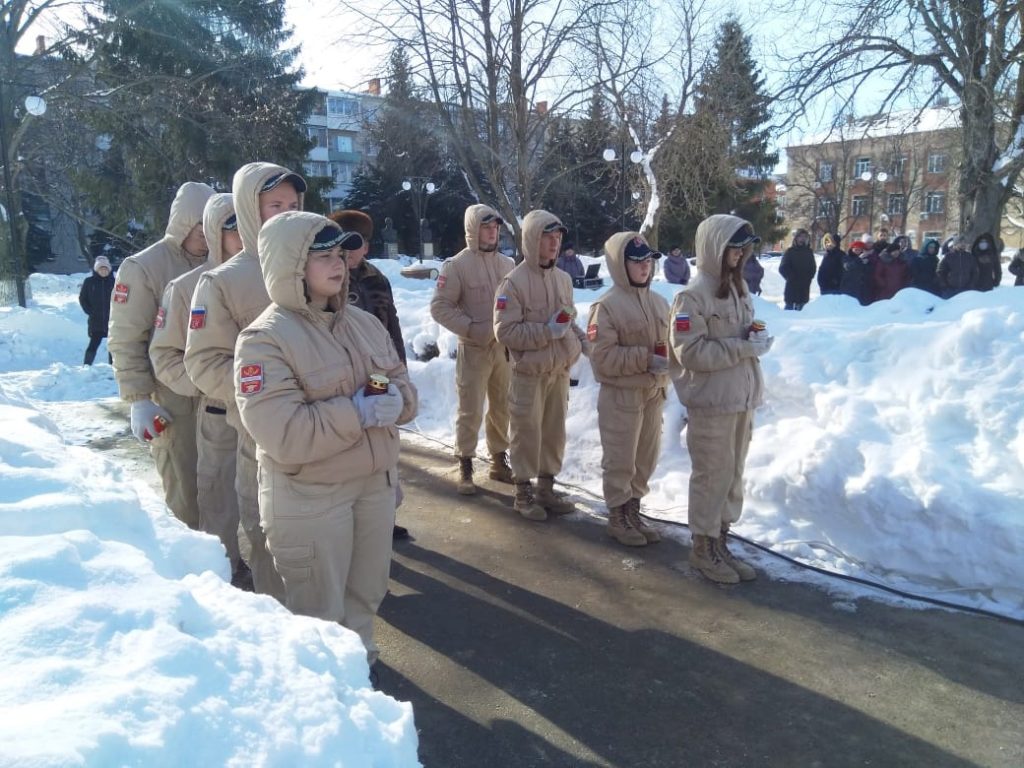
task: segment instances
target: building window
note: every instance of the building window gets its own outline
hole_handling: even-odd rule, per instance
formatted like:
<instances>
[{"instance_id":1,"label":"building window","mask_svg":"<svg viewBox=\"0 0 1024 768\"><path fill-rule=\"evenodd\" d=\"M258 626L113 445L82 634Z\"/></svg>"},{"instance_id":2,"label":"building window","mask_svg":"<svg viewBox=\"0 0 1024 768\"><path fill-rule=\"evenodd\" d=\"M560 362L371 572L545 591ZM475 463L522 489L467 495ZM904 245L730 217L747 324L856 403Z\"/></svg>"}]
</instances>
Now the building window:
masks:
<instances>
[{"instance_id":1,"label":"building window","mask_svg":"<svg viewBox=\"0 0 1024 768\"><path fill-rule=\"evenodd\" d=\"M895 156L892 161L891 166L891 175L900 178L905 174L907 157L903 155L899 156Z\"/></svg>"},{"instance_id":2,"label":"building window","mask_svg":"<svg viewBox=\"0 0 1024 768\"><path fill-rule=\"evenodd\" d=\"M335 134L331 136L331 148L339 152L350 153L353 151L353 141L350 135Z\"/></svg>"},{"instance_id":3,"label":"building window","mask_svg":"<svg viewBox=\"0 0 1024 768\"><path fill-rule=\"evenodd\" d=\"M939 174L946 172L947 159L947 155L943 153L929 153L927 164L928 173Z\"/></svg>"},{"instance_id":4,"label":"building window","mask_svg":"<svg viewBox=\"0 0 1024 768\"><path fill-rule=\"evenodd\" d=\"M868 196L862 195L855 195L852 199L852 207L851 212L854 217L868 216Z\"/></svg>"},{"instance_id":5,"label":"building window","mask_svg":"<svg viewBox=\"0 0 1024 768\"><path fill-rule=\"evenodd\" d=\"M354 117L359 115L359 103L356 99L332 96L327 96L327 110L330 115L338 115L350 117Z\"/></svg>"},{"instance_id":6,"label":"building window","mask_svg":"<svg viewBox=\"0 0 1024 768\"><path fill-rule=\"evenodd\" d=\"M891 194L888 196L887 213L891 215L903 215L906 211L906 202L904 194Z\"/></svg>"},{"instance_id":7,"label":"building window","mask_svg":"<svg viewBox=\"0 0 1024 768\"><path fill-rule=\"evenodd\" d=\"M871 171L871 159L867 157L857 158L855 162L854 175L859 178L862 174Z\"/></svg>"},{"instance_id":8,"label":"building window","mask_svg":"<svg viewBox=\"0 0 1024 768\"><path fill-rule=\"evenodd\" d=\"M942 242L943 234L941 231L928 231L923 234L922 239L922 243L930 240L934 240Z\"/></svg>"},{"instance_id":9,"label":"building window","mask_svg":"<svg viewBox=\"0 0 1024 768\"><path fill-rule=\"evenodd\" d=\"M324 127L310 126L306 126L307 137L314 143L314 148L327 148L327 129Z\"/></svg>"},{"instance_id":10,"label":"building window","mask_svg":"<svg viewBox=\"0 0 1024 768\"><path fill-rule=\"evenodd\" d=\"M330 176L328 163L323 161L309 161L304 164L304 166L307 176L314 177L326 177Z\"/></svg>"},{"instance_id":11,"label":"building window","mask_svg":"<svg viewBox=\"0 0 1024 768\"><path fill-rule=\"evenodd\" d=\"M930 192L926 195L925 202L925 212L932 214L940 214L944 212L945 204L945 192Z\"/></svg>"},{"instance_id":12,"label":"building window","mask_svg":"<svg viewBox=\"0 0 1024 768\"><path fill-rule=\"evenodd\" d=\"M822 182L831 182L833 179L833 164L831 163L823 162L819 164L818 180Z\"/></svg>"},{"instance_id":13,"label":"building window","mask_svg":"<svg viewBox=\"0 0 1024 768\"><path fill-rule=\"evenodd\" d=\"M336 184L346 184L352 181L354 174L354 164L343 162L332 162L331 167L332 175Z\"/></svg>"}]
</instances>

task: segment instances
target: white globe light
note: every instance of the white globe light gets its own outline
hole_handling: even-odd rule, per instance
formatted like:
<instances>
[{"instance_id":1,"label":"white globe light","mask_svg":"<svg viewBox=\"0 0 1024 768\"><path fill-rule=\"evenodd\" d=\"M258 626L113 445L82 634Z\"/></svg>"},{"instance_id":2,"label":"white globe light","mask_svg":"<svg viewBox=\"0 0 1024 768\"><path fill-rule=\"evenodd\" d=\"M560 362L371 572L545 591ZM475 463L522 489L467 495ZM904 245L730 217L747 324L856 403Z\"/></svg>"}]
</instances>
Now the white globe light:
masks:
<instances>
[{"instance_id":1,"label":"white globe light","mask_svg":"<svg viewBox=\"0 0 1024 768\"><path fill-rule=\"evenodd\" d=\"M872 177L870 171L864 171L860 176L860 178L864 181L870 181Z\"/></svg>"},{"instance_id":2,"label":"white globe light","mask_svg":"<svg viewBox=\"0 0 1024 768\"><path fill-rule=\"evenodd\" d=\"M630 155L630 159L634 164L638 164L642 161L644 156L642 152L638 150L634 150Z\"/></svg>"},{"instance_id":3,"label":"white globe light","mask_svg":"<svg viewBox=\"0 0 1024 768\"><path fill-rule=\"evenodd\" d=\"M884 171L877 174L877 178L880 182L884 183L886 182L888 178L888 174Z\"/></svg>"},{"instance_id":4,"label":"white globe light","mask_svg":"<svg viewBox=\"0 0 1024 768\"><path fill-rule=\"evenodd\" d=\"M604 160L610 162L616 160L616 153L614 149L608 148L603 151L602 156Z\"/></svg>"},{"instance_id":5,"label":"white globe light","mask_svg":"<svg viewBox=\"0 0 1024 768\"><path fill-rule=\"evenodd\" d=\"M402 182L402 188L407 191L411 190L412 186L413 185L407 180Z\"/></svg>"},{"instance_id":6,"label":"white globe light","mask_svg":"<svg viewBox=\"0 0 1024 768\"><path fill-rule=\"evenodd\" d=\"M34 116L40 116L45 113L47 107L46 102L42 97L36 96L29 96L25 98L25 107L28 113Z\"/></svg>"},{"instance_id":7,"label":"white globe light","mask_svg":"<svg viewBox=\"0 0 1024 768\"><path fill-rule=\"evenodd\" d=\"M436 189L434 182L427 182L425 186L426 192L430 194L434 193Z\"/></svg>"}]
</instances>

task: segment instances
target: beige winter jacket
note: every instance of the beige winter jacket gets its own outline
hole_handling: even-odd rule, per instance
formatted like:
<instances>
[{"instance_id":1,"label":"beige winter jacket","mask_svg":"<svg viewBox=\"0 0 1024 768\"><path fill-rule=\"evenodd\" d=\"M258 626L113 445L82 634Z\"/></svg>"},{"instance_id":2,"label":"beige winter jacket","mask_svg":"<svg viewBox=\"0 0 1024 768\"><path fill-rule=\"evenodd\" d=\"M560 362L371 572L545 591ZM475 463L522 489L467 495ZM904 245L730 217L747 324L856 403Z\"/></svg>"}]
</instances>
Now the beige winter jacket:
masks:
<instances>
[{"instance_id":1,"label":"beige winter jacket","mask_svg":"<svg viewBox=\"0 0 1024 768\"><path fill-rule=\"evenodd\" d=\"M725 299L717 298L725 246L732 235L748 221L729 215L713 215L698 226L695 238L697 275L684 290L676 295L670 314L671 344L670 369L680 401L691 410L702 410L712 413L733 413L753 410L763 403L763 382L760 364L753 346L747 339L753 315L750 293L739 294L734 285Z\"/></svg>"},{"instance_id":2,"label":"beige winter jacket","mask_svg":"<svg viewBox=\"0 0 1024 768\"><path fill-rule=\"evenodd\" d=\"M485 205L469 206L465 212L465 235L467 247L445 262L437 282L430 308L432 318L465 342L478 346L485 346L493 341L493 315L495 291L499 283L514 267L514 261L498 252L482 253L477 250L479 229L485 215L499 216L495 210Z\"/></svg>"},{"instance_id":3,"label":"beige winter jacket","mask_svg":"<svg viewBox=\"0 0 1024 768\"><path fill-rule=\"evenodd\" d=\"M154 326L154 332L149 352L156 378L176 393L186 397L197 397L201 393L187 375L184 364L184 355L189 324L191 300L201 275L223 263L222 244L222 225L234 212L231 194L222 193L212 196L206 203L203 215L203 228L209 251L206 261L198 267L171 281L165 290Z\"/></svg>"},{"instance_id":4,"label":"beige winter jacket","mask_svg":"<svg viewBox=\"0 0 1024 768\"><path fill-rule=\"evenodd\" d=\"M235 343L240 332L254 320L270 303L258 258L258 238L262 222L260 217L259 194L265 182L273 176L289 170L281 166L267 163L251 163L240 168L234 175L232 187L239 232L244 250L224 264L208 271L201 276L192 300L190 321L184 360L186 371L195 385L210 398L226 402L228 410L228 422L237 429L241 427L234 398L233 367Z\"/></svg>"},{"instance_id":5,"label":"beige winter jacket","mask_svg":"<svg viewBox=\"0 0 1024 768\"><path fill-rule=\"evenodd\" d=\"M417 414L417 394L386 330L375 317L347 303L348 273L338 295L331 300L329 313L308 306L304 294L304 273L308 250L317 232L330 221L313 213L288 212L277 215L261 231L259 239L260 264L273 302L238 338L234 369L236 400L243 424L256 441L260 466L280 471L297 482L332 485L397 467L399 444L396 426L363 429L352 397L365 386L371 373L384 373L401 392L405 403L397 423L406 423Z\"/></svg>"},{"instance_id":6,"label":"beige winter jacket","mask_svg":"<svg viewBox=\"0 0 1024 768\"><path fill-rule=\"evenodd\" d=\"M667 373L656 375L648 372L649 358L657 341L668 342L669 303L661 296L646 287L631 286L627 274L623 252L627 243L640 234L632 232L614 234L605 244L606 263L614 285L593 303L590 310L587 333L592 345L590 357L591 365L598 382L626 388L646 388L667 386L669 378Z\"/></svg>"},{"instance_id":7,"label":"beige winter jacket","mask_svg":"<svg viewBox=\"0 0 1024 768\"><path fill-rule=\"evenodd\" d=\"M203 208L214 190L206 184L186 181L178 190L171 206L168 224L163 238L144 250L124 260L118 272L116 284L111 299L108 348L113 360L115 376L122 399L132 401L148 398L156 391L157 386L148 351L164 290L170 281L199 265L204 259L190 256L181 247L191 230L202 221Z\"/></svg>"},{"instance_id":8,"label":"beige winter jacket","mask_svg":"<svg viewBox=\"0 0 1024 768\"><path fill-rule=\"evenodd\" d=\"M537 375L568 370L581 355L583 334L574 321L564 336L558 339L552 337L547 321L561 309L566 308L576 317L571 277L558 268L542 269L539 264L539 247L543 229L549 224L562 222L555 215L543 210L530 211L524 219L522 235L524 259L499 284L495 299L493 317L495 338L509 348L513 372L522 375Z\"/></svg>"}]
</instances>

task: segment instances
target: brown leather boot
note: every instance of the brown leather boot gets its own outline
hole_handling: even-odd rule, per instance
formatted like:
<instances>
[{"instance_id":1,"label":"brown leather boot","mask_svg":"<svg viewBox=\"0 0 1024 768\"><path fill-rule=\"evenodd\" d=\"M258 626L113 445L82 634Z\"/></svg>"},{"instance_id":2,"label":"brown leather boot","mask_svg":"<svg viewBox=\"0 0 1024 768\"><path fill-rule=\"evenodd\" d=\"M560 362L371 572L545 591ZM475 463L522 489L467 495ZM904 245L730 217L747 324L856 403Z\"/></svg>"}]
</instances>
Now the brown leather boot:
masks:
<instances>
[{"instance_id":1,"label":"brown leather boot","mask_svg":"<svg viewBox=\"0 0 1024 768\"><path fill-rule=\"evenodd\" d=\"M570 514L576 511L575 505L569 501L561 494L554 491L554 478L550 476L539 476L537 482L536 502L550 513L556 515L563 515Z\"/></svg>"},{"instance_id":2,"label":"brown leather boot","mask_svg":"<svg viewBox=\"0 0 1024 768\"><path fill-rule=\"evenodd\" d=\"M508 459L507 452L500 452L492 455L489 473L490 479L500 482L512 484L514 482L511 468Z\"/></svg>"},{"instance_id":3,"label":"brown leather boot","mask_svg":"<svg viewBox=\"0 0 1024 768\"><path fill-rule=\"evenodd\" d=\"M648 543L656 543L661 541L661 537L657 530L647 525L640 514L641 500L637 498L632 498L624 505L627 518L633 528L640 532Z\"/></svg>"},{"instance_id":4,"label":"brown leather boot","mask_svg":"<svg viewBox=\"0 0 1024 768\"><path fill-rule=\"evenodd\" d=\"M460 478L457 487L458 493L462 495L474 495L477 489L473 481L473 466L471 457L460 457Z\"/></svg>"},{"instance_id":5,"label":"brown leather boot","mask_svg":"<svg viewBox=\"0 0 1024 768\"><path fill-rule=\"evenodd\" d=\"M627 504L609 507L607 533L620 543L629 546L646 546L648 542L644 535L632 525L627 510Z\"/></svg>"},{"instance_id":6,"label":"brown leather boot","mask_svg":"<svg viewBox=\"0 0 1024 768\"><path fill-rule=\"evenodd\" d=\"M719 538L715 542L719 554L724 562L730 566L737 574L741 581L752 581L756 579L757 575L755 569L748 564L734 556L730 551L728 547L728 540L729 524L723 524Z\"/></svg>"},{"instance_id":7,"label":"brown leather boot","mask_svg":"<svg viewBox=\"0 0 1024 768\"><path fill-rule=\"evenodd\" d=\"M689 563L703 575L714 582L725 584L736 584L740 580L738 574L722 559L715 544L716 540L704 535L692 534L692 548Z\"/></svg>"},{"instance_id":8,"label":"brown leather boot","mask_svg":"<svg viewBox=\"0 0 1024 768\"><path fill-rule=\"evenodd\" d=\"M515 483L515 488L514 509L522 516L527 519L537 521L542 521L546 520L548 516L544 507L537 503L534 494L533 487L530 481L517 481Z\"/></svg>"}]
</instances>

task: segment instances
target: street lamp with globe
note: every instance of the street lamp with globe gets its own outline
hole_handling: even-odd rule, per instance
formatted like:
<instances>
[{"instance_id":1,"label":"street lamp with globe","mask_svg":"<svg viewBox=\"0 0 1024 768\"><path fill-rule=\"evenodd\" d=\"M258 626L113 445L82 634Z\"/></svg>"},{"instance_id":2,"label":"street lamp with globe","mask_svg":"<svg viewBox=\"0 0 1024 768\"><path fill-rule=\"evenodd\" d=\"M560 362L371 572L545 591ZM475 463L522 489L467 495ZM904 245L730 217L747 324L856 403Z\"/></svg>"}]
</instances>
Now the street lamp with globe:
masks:
<instances>
[{"instance_id":1,"label":"street lamp with globe","mask_svg":"<svg viewBox=\"0 0 1024 768\"><path fill-rule=\"evenodd\" d=\"M624 231L626 227L627 197L625 180L626 174L626 161L625 144L624 141L618 154L614 148L607 148L603 151L602 156L604 160L610 163L618 159L620 160L620 188L622 204L621 211L621 226ZM628 156L630 161L634 164L638 164L642 162L644 155L640 150L634 150ZM640 196L638 192L633 194L634 200L638 200Z\"/></svg>"},{"instance_id":2,"label":"street lamp with globe","mask_svg":"<svg viewBox=\"0 0 1024 768\"><path fill-rule=\"evenodd\" d=\"M869 170L866 170L859 175L861 180L869 183L868 228L869 233L874 237L873 222L875 192L875 183L876 181L882 184L884 190L884 185L888 179L888 174L884 171L873 172Z\"/></svg>"},{"instance_id":3,"label":"street lamp with globe","mask_svg":"<svg viewBox=\"0 0 1024 768\"><path fill-rule=\"evenodd\" d=\"M420 248L419 259L421 263L424 257L432 258L433 254L432 236L430 231L429 224L426 219L426 212L429 196L437 191L436 185L426 177L409 177L401 183L402 189L410 194L413 210L419 232Z\"/></svg>"}]
</instances>

